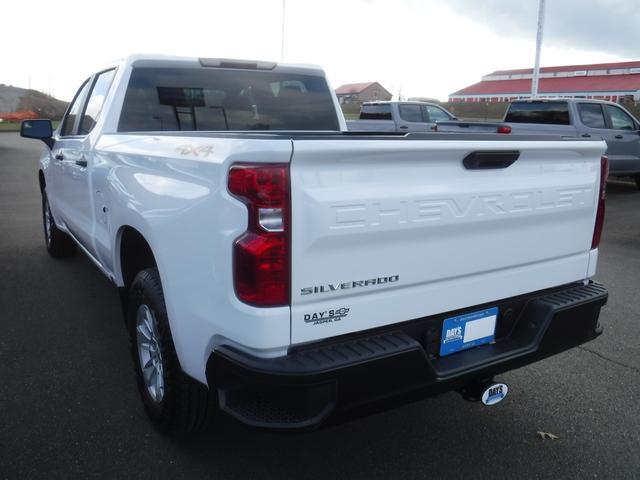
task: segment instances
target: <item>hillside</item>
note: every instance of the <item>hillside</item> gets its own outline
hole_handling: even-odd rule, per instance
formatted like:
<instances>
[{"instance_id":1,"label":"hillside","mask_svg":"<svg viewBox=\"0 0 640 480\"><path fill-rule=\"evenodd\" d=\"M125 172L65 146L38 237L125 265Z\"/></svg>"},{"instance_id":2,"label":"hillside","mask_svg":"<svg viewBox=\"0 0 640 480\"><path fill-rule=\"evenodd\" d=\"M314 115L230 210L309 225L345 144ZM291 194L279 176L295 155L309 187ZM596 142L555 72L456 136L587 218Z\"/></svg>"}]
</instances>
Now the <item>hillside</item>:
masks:
<instances>
[{"instance_id":1,"label":"hillside","mask_svg":"<svg viewBox=\"0 0 640 480\"><path fill-rule=\"evenodd\" d=\"M28 111L35 112L40 118L60 119L64 113L67 106L67 102L62 101L38 91L0 84L0 113Z\"/></svg>"}]
</instances>

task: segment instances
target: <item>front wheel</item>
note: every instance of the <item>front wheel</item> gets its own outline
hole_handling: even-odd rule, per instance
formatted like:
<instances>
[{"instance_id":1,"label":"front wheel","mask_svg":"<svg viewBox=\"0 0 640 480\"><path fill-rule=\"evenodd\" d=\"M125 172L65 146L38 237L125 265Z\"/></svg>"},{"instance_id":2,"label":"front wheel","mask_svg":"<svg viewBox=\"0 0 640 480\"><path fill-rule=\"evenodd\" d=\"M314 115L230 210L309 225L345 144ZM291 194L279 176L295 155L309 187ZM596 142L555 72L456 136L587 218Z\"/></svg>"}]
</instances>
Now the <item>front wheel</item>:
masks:
<instances>
[{"instance_id":1,"label":"front wheel","mask_svg":"<svg viewBox=\"0 0 640 480\"><path fill-rule=\"evenodd\" d=\"M127 322L129 327L130 345L138 387L146 411L151 420L162 430L168 433L182 435L201 430L209 425L217 409L207 387L187 376L181 369L174 346L169 325L160 278L156 267L140 271L135 278L130 289L127 313Z\"/></svg>"},{"instance_id":2,"label":"front wheel","mask_svg":"<svg viewBox=\"0 0 640 480\"><path fill-rule=\"evenodd\" d=\"M76 245L69 235L59 229L56 225L50 207L47 195L45 189L42 192L42 213L45 241L46 247L48 252L52 257L59 258L69 257L75 253Z\"/></svg>"}]
</instances>

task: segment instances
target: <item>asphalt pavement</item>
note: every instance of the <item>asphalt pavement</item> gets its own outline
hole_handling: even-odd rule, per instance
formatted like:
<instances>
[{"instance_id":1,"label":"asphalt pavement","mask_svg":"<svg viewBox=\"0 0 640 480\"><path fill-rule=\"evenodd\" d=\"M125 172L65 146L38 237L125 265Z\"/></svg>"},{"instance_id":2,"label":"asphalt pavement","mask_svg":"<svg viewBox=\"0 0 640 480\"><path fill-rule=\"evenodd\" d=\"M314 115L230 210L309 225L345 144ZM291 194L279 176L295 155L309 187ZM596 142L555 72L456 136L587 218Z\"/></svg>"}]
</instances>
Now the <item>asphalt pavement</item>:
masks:
<instances>
[{"instance_id":1,"label":"asphalt pavement","mask_svg":"<svg viewBox=\"0 0 640 480\"><path fill-rule=\"evenodd\" d=\"M184 441L163 436L147 420L137 393L116 289L81 253L62 261L50 258L44 248L37 177L37 159L42 143L20 139L16 133L0 133L0 479L53 478L247 478L362 479L550 478L557 479L589 478L640 479L640 193L632 183L610 182L608 187L607 216L597 278L609 287L610 299L601 316L606 332L595 341L533 365L500 376L511 388L506 401L492 408L465 402L454 392L365 418L306 434L289 435L250 430L228 419L215 430ZM556 434L557 440L539 438L538 431Z\"/></svg>"}]
</instances>

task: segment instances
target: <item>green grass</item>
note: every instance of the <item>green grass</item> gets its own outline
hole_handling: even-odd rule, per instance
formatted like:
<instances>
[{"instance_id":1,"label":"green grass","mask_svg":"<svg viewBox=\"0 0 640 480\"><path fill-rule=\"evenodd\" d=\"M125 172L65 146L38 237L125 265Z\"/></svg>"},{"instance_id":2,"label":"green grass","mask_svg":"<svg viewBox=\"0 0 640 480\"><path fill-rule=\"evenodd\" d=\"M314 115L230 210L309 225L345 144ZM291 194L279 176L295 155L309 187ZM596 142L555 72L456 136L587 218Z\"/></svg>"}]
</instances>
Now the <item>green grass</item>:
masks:
<instances>
[{"instance_id":1,"label":"green grass","mask_svg":"<svg viewBox=\"0 0 640 480\"><path fill-rule=\"evenodd\" d=\"M6 122L0 122L0 131L6 131L19 132L20 128L21 122L8 122L4 121ZM56 121L52 121L54 131L56 129L60 122L59 120L54 120Z\"/></svg>"},{"instance_id":2,"label":"green grass","mask_svg":"<svg viewBox=\"0 0 640 480\"><path fill-rule=\"evenodd\" d=\"M8 122L4 121L6 122L0 122L0 131L19 131L20 129L20 122Z\"/></svg>"}]
</instances>

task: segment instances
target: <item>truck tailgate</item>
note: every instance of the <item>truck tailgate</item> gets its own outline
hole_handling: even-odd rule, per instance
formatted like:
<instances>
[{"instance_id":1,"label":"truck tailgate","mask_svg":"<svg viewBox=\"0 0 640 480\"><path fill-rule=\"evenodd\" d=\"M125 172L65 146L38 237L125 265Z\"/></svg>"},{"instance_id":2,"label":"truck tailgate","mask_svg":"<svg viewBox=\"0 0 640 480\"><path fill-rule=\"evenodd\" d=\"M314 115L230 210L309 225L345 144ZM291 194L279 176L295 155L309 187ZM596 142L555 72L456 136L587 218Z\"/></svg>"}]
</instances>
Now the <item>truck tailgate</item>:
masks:
<instances>
[{"instance_id":1,"label":"truck tailgate","mask_svg":"<svg viewBox=\"0 0 640 480\"><path fill-rule=\"evenodd\" d=\"M291 165L292 253L291 341L297 344L477 305L587 278L595 218L600 170L600 158L606 147L602 141L534 141L452 140L373 139L361 138L331 139L295 139ZM466 169L462 158L475 151L519 151L519 158L507 168Z\"/></svg>"}]
</instances>

